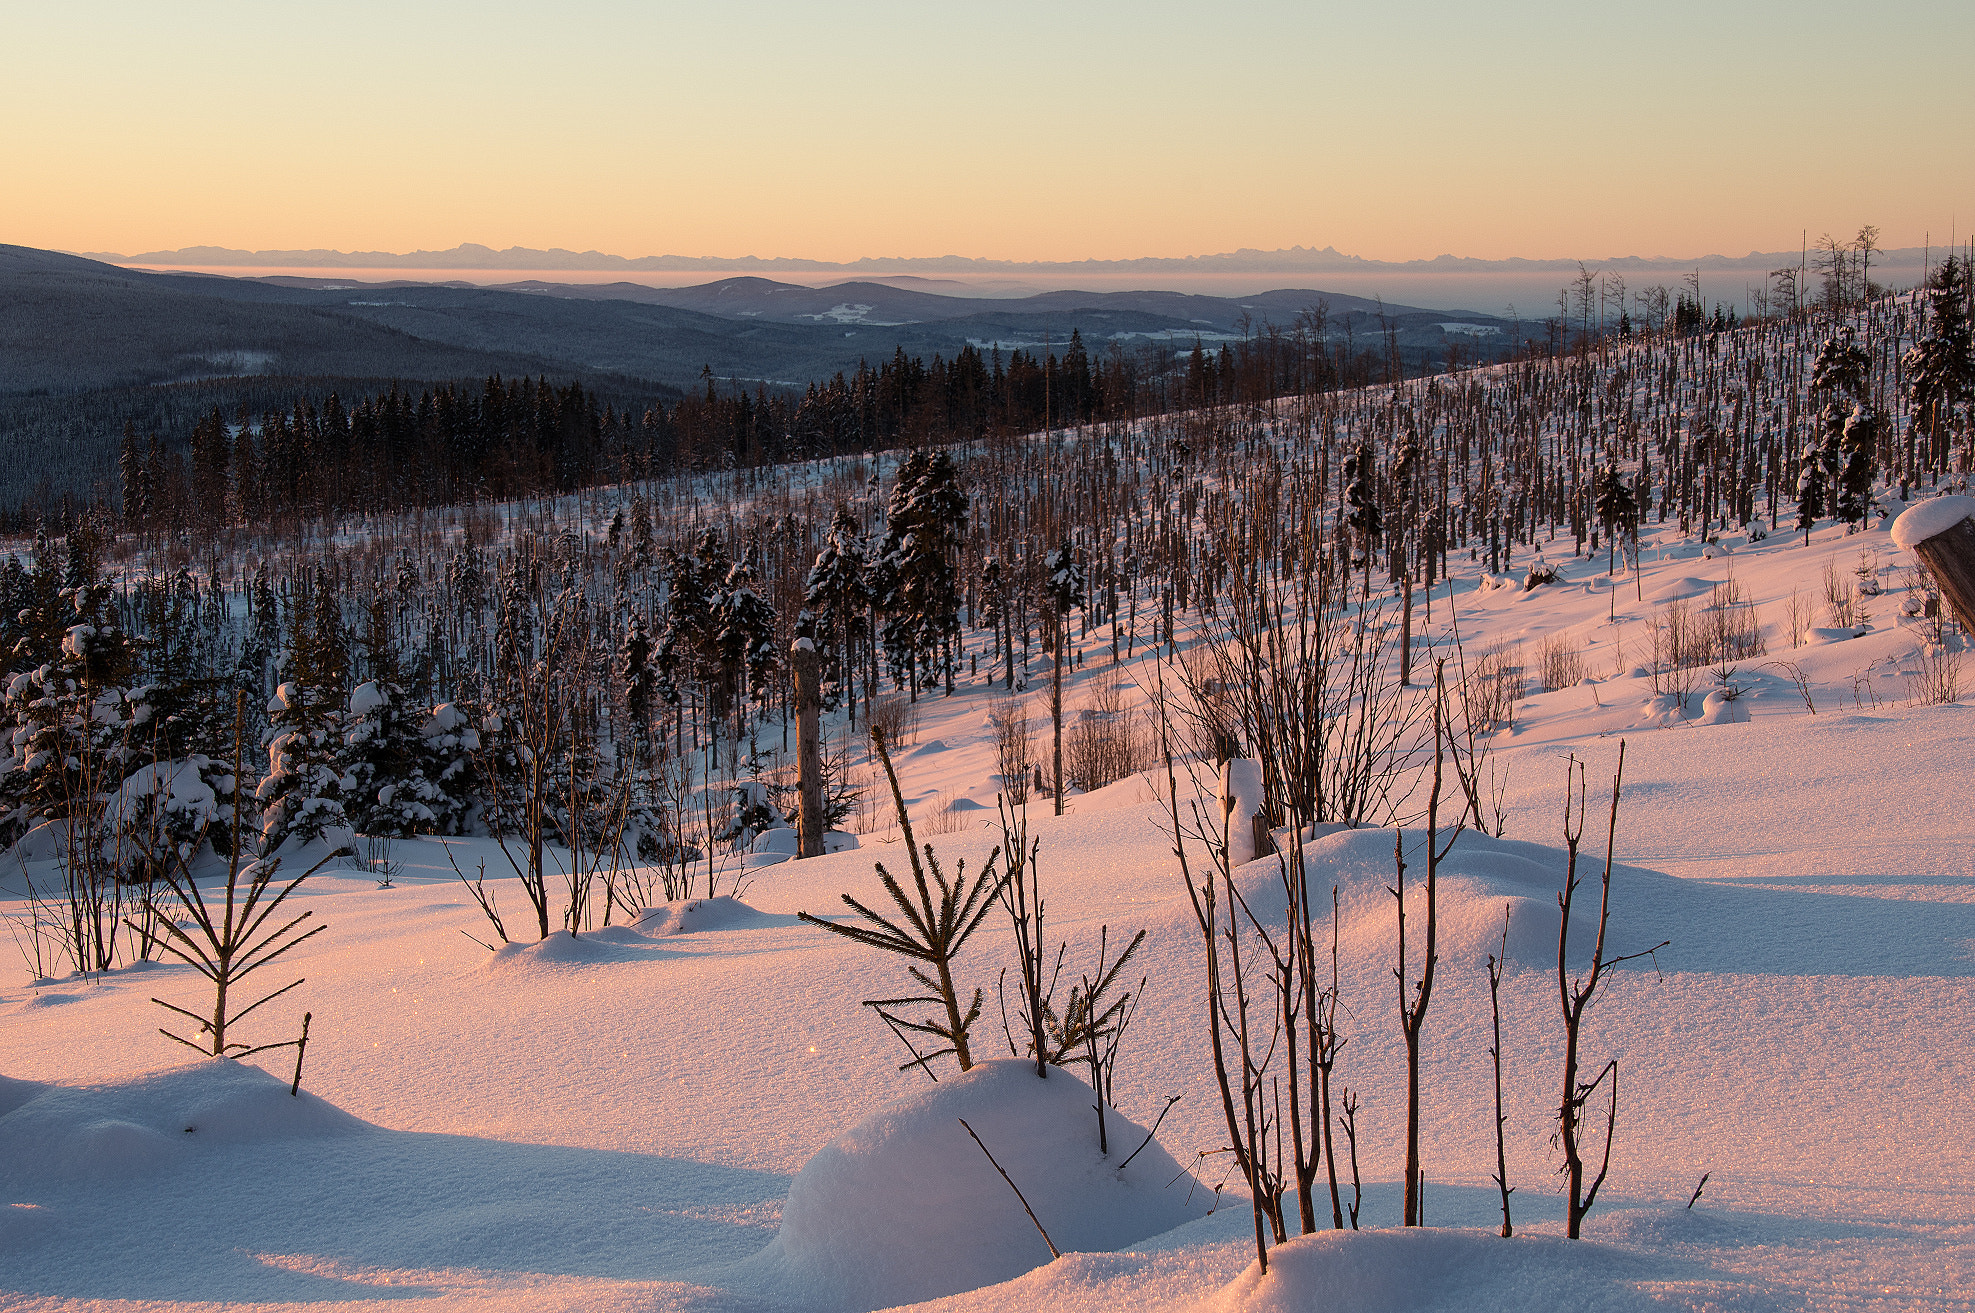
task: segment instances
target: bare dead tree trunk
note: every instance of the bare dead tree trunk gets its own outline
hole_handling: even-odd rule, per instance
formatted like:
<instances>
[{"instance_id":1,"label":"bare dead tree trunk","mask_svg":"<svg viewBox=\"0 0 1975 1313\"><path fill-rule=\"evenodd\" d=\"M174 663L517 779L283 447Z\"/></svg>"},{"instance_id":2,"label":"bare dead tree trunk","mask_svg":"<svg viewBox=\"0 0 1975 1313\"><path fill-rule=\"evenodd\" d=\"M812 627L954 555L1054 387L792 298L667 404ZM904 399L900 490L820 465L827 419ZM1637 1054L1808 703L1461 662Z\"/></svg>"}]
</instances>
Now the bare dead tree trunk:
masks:
<instances>
[{"instance_id":1,"label":"bare dead tree trunk","mask_svg":"<svg viewBox=\"0 0 1975 1313\"><path fill-rule=\"evenodd\" d=\"M1589 973L1573 980L1568 967L1568 935L1578 883L1577 860L1584 824L1584 764L1572 757L1566 767L1577 775L1575 807L1567 776L1564 834L1568 856L1565 886L1558 896L1560 919L1557 956L1557 980L1566 1040L1560 1101L1558 1143L1565 1157L1567 1237L1580 1239L1582 1219L1591 1209L1609 1170L1617 1108L1618 1066L1616 1058L1609 1060L1589 1083L1579 1081L1582 1020L1606 972L1625 961L1647 956L1668 945L1666 940L1646 950L1607 959L1605 955L1617 812L1621 794L1625 742L1621 740L1610 809L1607 851L1601 886L1597 930ZM1610 1105L1601 1165L1587 1185L1583 1141L1583 1113L1594 1092L1610 1078Z\"/></svg>"},{"instance_id":2,"label":"bare dead tree trunk","mask_svg":"<svg viewBox=\"0 0 1975 1313\"><path fill-rule=\"evenodd\" d=\"M790 651L795 683L798 727L798 781L800 804L797 858L815 857L824 854L823 775L819 722L821 703L819 657L812 642L806 638L798 638Z\"/></svg>"},{"instance_id":3,"label":"bare dead tree trunk","mask_svg":"<svg viewBox=\"0 0 1975 1313\"><path fill-rule=\"evenodd\" d=\"M1409 984L1406 975L1405 865L1402 848L1402 831L1395 829L1394 844L1396 883L1390 890L1398 907L1398 961L1395 973L1400 993L1400 1013L1407 1057L1407 1113L1404 1226L1421 1226L1420 1107L1420 1052L1424 1025L1437 967L1437 868L1445 853L1437 841L1438 808L1442 792L1446 734L1444 660L1436 665L1433 719L1434 746L1433 781L1429 799L1426 841L1426 899L1423 960L1418 980Z\"/></svg>"},{"instance_id":4,"label":"bare dead tree trunk","mask_svg":"<svg viewBox=\"0 0 1975 1313\"><path fill-rule=\"evenodd\" d=\"M1499 954L1488 957L1487 966L1491 1000L1492 1044L1489 1051L1493 1066L1494 1094L1494 1126L1497 1160L1495 1179L1499 1188L1503 1217L1500 1235L1505 1239L1513 1236L1510 1200L1513 1189L1507 1182L1504 1134L1505 1117L1503 1110L1499 989L1506 966L1506 942L1509 924L1509 906L1505 904L1504 926Z\"/></svg>"},{"instance_id":5,"label":"bare dead tree trunk","mask_svg":"<svg viewBox=\"0 0 1975 1313\"><path fill-rule=\"evenodd\" d=\"M1051 712L1053 728L1053 781L1054 815L1061 816L1064 811L1065 787L1063 767L1063 722L1062 689L1063 667L1067 645L1067 618L1062 608L1057 608L1052 620L1054 643L1051 680Z\"/></svg>"},{"instance_id":6,"label":"bare dead tree trunk","mask_svg":"<svg viewBox=\"0 0 1975 1313\"><path fill-rule=\"evenodd\" d=\"M1407 687L1411 684L1411 676L1413 640L1413 589L1409 571L1403 578L1402 585L1401 632L1400 649L1400 684Z\"/></svg>"},{"instance_id":7,"label":"bare dead tree trunk","mask_svg":"<svg viewBox=\"0 0 1975 1313\"><path fill-rule=\"evenodd\" d=\"M1174 850L1204 944L1205 997L1213 1065L1231 1150L1250 1190L1257 1262L1264 1275L1268 1269L1267 1205L1255 1125L1251 1057L1247 1040L1245 994L1241 990L1238 959L1232 964L1240 1007L1241 1023L1232 1025L1227 1013L1220 947L1223 922L1219 896L1219 877L1226 869L1224 814L1218 853L1209 834L1210 864L1198 883L1193 879L1184 844L1189 833L1182 824L1170 722L1164 713L1160 716L1161 747L1168 783L1167 804ZM1223 1029L1235 1030L1242 1042L1242 1109L1238 1111ZM1235 908L1227 909L1226 924L1235 925ZM1229 935L1230 947L1238 943L1238 935Z\"/></svg>"}]
</instances>

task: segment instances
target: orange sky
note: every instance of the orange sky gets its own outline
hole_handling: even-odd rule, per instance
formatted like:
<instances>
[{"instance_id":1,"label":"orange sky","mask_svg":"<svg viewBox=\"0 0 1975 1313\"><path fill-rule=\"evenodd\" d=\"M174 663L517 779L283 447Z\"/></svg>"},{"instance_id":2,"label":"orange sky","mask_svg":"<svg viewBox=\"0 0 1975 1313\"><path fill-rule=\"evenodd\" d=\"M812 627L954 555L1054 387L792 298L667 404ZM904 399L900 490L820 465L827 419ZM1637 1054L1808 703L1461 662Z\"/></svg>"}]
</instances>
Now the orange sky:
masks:
<instances>
[{"instance_id":1,"label":"orange sky","mask_svg":"<svg viewBox=\"0 0 1975 1313\"><path fill-rule=\"evenodd\" d=\"M10 70L0 89L0 241L123 254L191 245L401 251L471 242L643 254L856 256L961 254L1012 259L1123 258L1311 245L1377 258L1741 254L1876 222L1889 246L1940 243L1975 220L1975 172L1964 161L1975 109L1962 61L1975 33L1975 5L1667 4L1629 16L1580 4L1188 5L1162 3L943 7L896 3L673 5L589 2L566 5L5 4Z\"/></svg>"}]
</instances>

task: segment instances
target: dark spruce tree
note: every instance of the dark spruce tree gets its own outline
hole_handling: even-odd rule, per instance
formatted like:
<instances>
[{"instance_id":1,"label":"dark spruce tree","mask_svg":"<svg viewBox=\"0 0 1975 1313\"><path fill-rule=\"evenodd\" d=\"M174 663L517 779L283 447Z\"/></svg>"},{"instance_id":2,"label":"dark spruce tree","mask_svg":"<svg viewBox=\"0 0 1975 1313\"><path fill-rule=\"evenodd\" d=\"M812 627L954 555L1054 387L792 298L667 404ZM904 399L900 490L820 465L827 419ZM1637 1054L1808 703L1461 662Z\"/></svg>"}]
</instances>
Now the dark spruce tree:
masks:
<instances>
[{"instance_id":1,"label":"dark spruce tree","mask_svg":"<svg viewBox=\"0 0 1975 1313\"><path fill-rule=\"evenodd\" d=\"M847 506L837 505L828 534L805 580L804 602L813 619L821 659L825 706L833 708L847 701L852 725L856 719L856 675L869 631L870 573L864 538Z\"/></svg>"},{"instance_id":2,"label":"dark spruce tree","mask_svg":"<svg viewBox=\"0 0 1975 1313\"><path fill-rule=\"evenodd\" d=\"M1902 358L1911 404L1912 448L1924 467L1943 471L1948 463L1947 438L1958 417L1965 423L1975 399L1975 350L1969 318L1970 272L1967 263L1951 256L1930 280L1927 301L1927 330Z\"/></svg>"},{"instance_id":3,"label":"dark spruce tree","mask_svg":"<svg viewBox=\"0 0 1975 1313\"><path fill-rule=\"evenodd\" d=\"M887 508L885 541L880 555L878 609L885 615L883 640L896 677L915 701L922 673L930 684L944 676L948 693L952 693L954 641L959 633L958 555L967 529L969 503L950 453L922 448L913 452L900 468Z\"/></svg>"}]
</instances>

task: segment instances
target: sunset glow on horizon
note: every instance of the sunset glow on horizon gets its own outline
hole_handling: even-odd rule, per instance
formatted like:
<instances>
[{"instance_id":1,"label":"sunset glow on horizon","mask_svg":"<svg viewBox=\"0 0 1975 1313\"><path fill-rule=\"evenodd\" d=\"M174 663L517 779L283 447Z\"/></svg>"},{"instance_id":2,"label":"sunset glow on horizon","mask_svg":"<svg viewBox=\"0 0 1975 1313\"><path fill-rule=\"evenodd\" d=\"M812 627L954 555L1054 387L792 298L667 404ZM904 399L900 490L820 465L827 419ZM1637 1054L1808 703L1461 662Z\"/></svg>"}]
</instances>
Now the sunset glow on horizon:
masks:
<instances>
[{"instance_id":1,"label":"sunset glow on horizon","mask_svg":"<svg viewBox=\"0 0 1975 1313\"><path fill-rule=\"evenodd\" d=\"M1975 176L1963 154L1975 114L1963 67L1975 17L1967 4L1916 2L1877 7L1667 4L1629 17L1569 4L1351 6L1265 2L1215 9L1169 4L940 8L901 4L677 6L592 1L551 8L518 4L283 7L7 4L11 71L1 88L0 241L75 251L145 252L191 246L403 252L475 243L625 254L820 258L958 255L1014 260L1126 259L1309 245L1377 259L1738 255L1877 224L1887 247L1941 245L1975 225Z\"/></svg>"}]
</instances>

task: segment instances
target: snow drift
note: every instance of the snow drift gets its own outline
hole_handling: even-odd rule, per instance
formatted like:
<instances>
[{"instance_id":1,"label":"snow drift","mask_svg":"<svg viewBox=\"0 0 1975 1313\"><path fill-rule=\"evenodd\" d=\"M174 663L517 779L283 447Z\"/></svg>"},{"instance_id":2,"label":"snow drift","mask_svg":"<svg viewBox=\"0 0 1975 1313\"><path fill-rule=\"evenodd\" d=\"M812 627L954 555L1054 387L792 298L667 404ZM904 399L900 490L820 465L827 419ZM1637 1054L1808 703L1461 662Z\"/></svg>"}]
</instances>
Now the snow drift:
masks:
<instances>
[{"instance_id":1,"label":"snow drift","mask_svg":"<svg viewBox=\"0 0 1975 1313\"><path fill-rule=\"evenodd\" d=\"M5 1162L7 1179L18 1187L37 1189L68 1180L125 1178L173 1165L215 1146L347 1134L366 1129L367 1124L304 1090L291 1097L289 1083L241 1061L209 1059L135 1078L97 1085L41 1087L0 1117L0 1162ZM5 1082L18 1095L24 1083Z\"/></svg>"},{"instance_id":2,"label":"snow drift","mask_svg":"<svg viewBox=\"0 0 1975 1313\"><path fill-rule=\"evenodd\" d=\"M1003 1060L982 1064L878 1111L840 1135L807 1163L792 1183L777 1238L761 1253L737 1267L731 1284L813 1307L866 1310L916 1302L1006 1281L1050 1261L1050 1253L1016 1197L958 1122L964 1117L1018 1186L1060 1250L1114 1250L1168 1230L1208 1211L1206 1199L1162 1146L1150 1144L1121 1172L1118 1167L1145 1138L1146 1129L1107 1109L1111 1154L1099 1156L1091 1087L1063 1069L1039 1080L1031 1063Z\"/></svg>"},{"instance_id":3,"label":"snow drift","mask_svg":"<svg viewBox=\"0 0 1975 1313\"><path fill-rule=\"evenodd\" d=\"M1534 1313L1541 1310L1647 1311L1694 1305L1681 1298L1667 1300L1642 1288L1646 1274L1635 1256L1589 1241L1571 1241L1555 1236L1520 1236L1506 1240L1482 1231L1414 1228L1397 1230L1323 1232L1295 1238L1271 1250L1269 1272L1263 1276L1254 1264L1211 1305L1215 1313L1300 1313L1332 1309L1363 1313L1428 1313L1431 1309L1472 1313Z\"/></svg>"}]
</instances>

